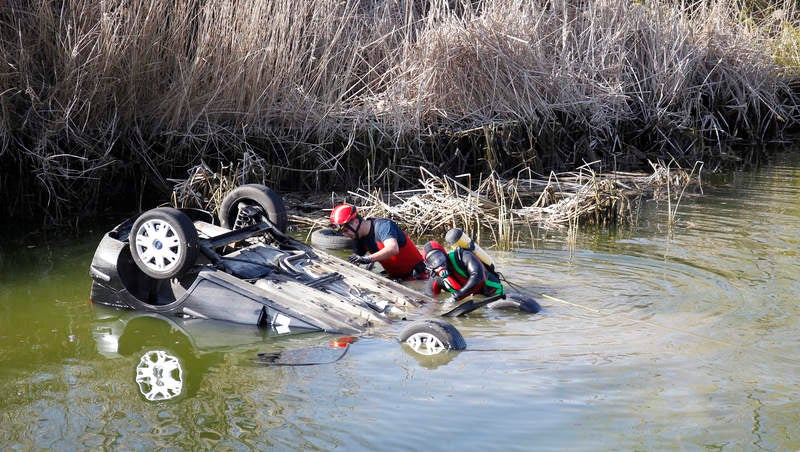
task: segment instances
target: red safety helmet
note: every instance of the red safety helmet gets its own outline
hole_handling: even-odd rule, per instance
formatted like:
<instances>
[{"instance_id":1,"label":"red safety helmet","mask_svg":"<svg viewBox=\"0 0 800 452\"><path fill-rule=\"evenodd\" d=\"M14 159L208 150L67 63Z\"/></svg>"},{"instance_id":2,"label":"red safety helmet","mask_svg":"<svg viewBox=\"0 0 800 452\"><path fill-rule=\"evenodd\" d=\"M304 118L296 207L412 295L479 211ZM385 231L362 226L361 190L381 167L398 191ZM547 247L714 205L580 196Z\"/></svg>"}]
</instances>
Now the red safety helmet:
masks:
<instances>
[{"instance_id":1,"label":"red safety helmet","mask_svg":"<svg viewBox=\"0 0 800 452\"><path fill-rule=\"evenodd\" d=\"M340 229L345 225L358 216L357 210L355 206L350 204L341 204L336 206L331 213L330 218L331 227L336 230Z\"/></svg>"}]
</instances>

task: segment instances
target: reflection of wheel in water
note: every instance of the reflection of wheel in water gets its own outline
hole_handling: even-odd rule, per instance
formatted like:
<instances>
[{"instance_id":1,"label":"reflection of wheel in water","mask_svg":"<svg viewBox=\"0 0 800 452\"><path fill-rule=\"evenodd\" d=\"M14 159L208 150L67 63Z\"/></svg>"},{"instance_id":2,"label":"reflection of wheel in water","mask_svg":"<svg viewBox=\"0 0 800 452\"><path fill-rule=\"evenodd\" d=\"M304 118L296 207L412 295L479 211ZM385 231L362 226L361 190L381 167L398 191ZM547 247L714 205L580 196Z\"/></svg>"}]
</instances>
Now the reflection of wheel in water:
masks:
<instances>
[{"instance_id":1,"label":"reflection of wheel in water","mask_svg":"<svg viewBox=\"0 0 800 452\"><path fill-rule=\"evenodd\" d=\"M466 344L463 337L457 329L450 324L442 320L436 319L432 319L414 322L403 330L399 337L400 342L408 344L411 349L422 355L435 355L443 352L447 350L462 350L466 348Z\"/></svg>"},{"instance_id":2,"label":"reflection of wheel in water","mask_svg":"<svg viewBox=\"0 0 800 452\"><path fill-rule=\"evenodd\" d=\"M409 344L405 343L401 347L404 353L411 357L422 367L432 370L448 364L459 355L459 352L453 351L440 353L432 355L424 355L413 350Z\"/></svg>"},{"instance_id":3,"label":"reflection of wheel in water","mask_svg":"<svg viewBox=\"0 0 800 452\"><path fill-rule=\"evenodd\" d=\"M145 353L141 358L137 368L136 382L139 386L141 392L147 400L153 401L168 400L180 395L183 385L183 375L179 360L174 356L170 355L163 351L159 350L153 350Z\"/></svg>"}]
</instances>

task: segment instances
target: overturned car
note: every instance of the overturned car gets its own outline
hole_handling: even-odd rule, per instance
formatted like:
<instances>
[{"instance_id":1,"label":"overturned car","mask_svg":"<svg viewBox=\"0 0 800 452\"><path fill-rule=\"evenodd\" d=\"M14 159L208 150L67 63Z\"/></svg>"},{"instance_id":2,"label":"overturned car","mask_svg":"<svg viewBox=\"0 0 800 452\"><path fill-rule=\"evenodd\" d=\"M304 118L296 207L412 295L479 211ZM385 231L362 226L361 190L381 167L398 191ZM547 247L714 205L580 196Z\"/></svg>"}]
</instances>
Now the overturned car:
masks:
<instances>
[{"instance_id":1,"label":"overturned car","mask_svg":"<svg viewBox=\"0 0 800 452\"><path fill-rule=\"evenodd\" d=\"M91 299L93 303L119 308L153 312L186 319L213 319L270 328L279 333L322 331L338 334L360 334L407 318L432 299L424 294L313 248L286 235L287 213L281 197L266 186L251 183L234 189L221 202L217 219L209 212L195 209L155 208L123 222L104 235L94 255L90 268L92 280ZM461 350L466 346L462 335L448 322L436 318L411 322L400 334L399 339L421 354L434 354L447 349Z\"/></svg>"}]
</instances>

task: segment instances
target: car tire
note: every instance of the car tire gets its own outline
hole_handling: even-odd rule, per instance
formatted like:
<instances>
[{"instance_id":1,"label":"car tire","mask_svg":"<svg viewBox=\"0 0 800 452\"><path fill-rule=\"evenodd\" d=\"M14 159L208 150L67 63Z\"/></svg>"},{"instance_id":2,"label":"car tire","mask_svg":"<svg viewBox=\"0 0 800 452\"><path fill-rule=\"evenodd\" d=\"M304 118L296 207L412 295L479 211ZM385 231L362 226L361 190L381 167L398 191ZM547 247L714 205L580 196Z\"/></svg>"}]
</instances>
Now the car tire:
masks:
<instances>
[{"instance_id":1,"label":"car tire","mask_svg":"<svg viewBox=\"0 0 800 452\"><path fill-rule=\"evenodd\" d=\"M338 233L329 228L324 228L313 231L310 238L311 244L317 248L331 250L336 250L353 249L354 243L353 239Z\"/></svg>"},{"instance_id":2,"label":"car tire","mask_svg":"<svg viewBox=\"0 0 800 452\"><path fill-rule=\"evenodd\" d=\"M221 226L232 230L235 225L240 204L253 205L260 207L266 215L266 219L273 223L280 232L285 233L288 225L288 218L285 205L279 194L267 187L261 184L248 184L237 187L226 195L219 207L219 217Z\"/></svg>"},{"instance_id":3,"label":"car tire","mask_svg":"<svg viewBox=\"0 0 800 452\"><path fill-rule=\"evenodd\" d=\"M535 300L527 298L523 298L507 297L506 299L502 299L491 303L487 306L493 309L504 309L517 310L529 313L538 313L541 309L541 307Z\"/></svg>"},{"instance_id":4,"label":"car tire","mask_svg":"<svg viewBox=\"0 0 800 452\"><path fill-rule=\"evenodd\" d=\"M138 268L149 277L159 280L165 280L183 275L188 269L194 265L197 258L198 246L198 233L189 217L179 210L167 207L148 210L137 218L132 227L128 238L130 251L133 259Z\"/></svg>"},{"instance_id":5,"label":"car tire","mask_svg":"<svg viewBox=\"0 0 800 452\"><path fill-rule=\"evenodd\" d=\"M447 322L439 319L428 319L414 322L403 330L399 336L399 341L407 345L418 354L425 355L434 355L449 350L462 350L466 348L466 343L462 335L454 326Z\"/></svg>"}]
</instances>

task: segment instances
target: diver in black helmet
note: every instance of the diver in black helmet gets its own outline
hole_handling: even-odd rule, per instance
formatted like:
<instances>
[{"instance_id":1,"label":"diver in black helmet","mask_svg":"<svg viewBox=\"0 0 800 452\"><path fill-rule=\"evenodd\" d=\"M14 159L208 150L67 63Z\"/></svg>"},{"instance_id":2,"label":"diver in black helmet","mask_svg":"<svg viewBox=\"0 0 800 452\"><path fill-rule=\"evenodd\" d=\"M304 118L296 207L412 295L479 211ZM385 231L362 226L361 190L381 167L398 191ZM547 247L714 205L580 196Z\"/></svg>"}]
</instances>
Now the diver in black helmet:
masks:
<instances>
[{"instance_id":1,"label":"diver in black helmet","mask_svg":"<svg viewBox=\"0 0 800 452\"><path fill-rule=\"evenodd\" d=\"M430 276L430 282L427 288L428 294L435 296L445 290L451 293L450 302L456 302L474 294L481 294L487 296L501 295L505 292L497 274L488 268L476 254L459 246L448 253L439 242L431 241L424 245L425 262Z\"/></svg>"}]
</instances>

